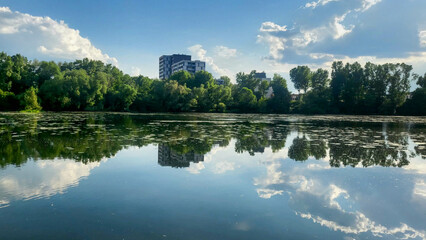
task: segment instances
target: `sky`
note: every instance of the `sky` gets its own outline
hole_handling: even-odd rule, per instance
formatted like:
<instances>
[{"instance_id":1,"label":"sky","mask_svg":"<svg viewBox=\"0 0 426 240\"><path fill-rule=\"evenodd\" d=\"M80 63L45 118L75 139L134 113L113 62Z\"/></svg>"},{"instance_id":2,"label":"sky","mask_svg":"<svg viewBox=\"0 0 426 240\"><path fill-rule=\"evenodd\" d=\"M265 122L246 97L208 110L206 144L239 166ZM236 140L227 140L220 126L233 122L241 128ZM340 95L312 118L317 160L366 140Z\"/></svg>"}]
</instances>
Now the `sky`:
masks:
<instances>
[{"instance_id":1,"label":"sky","mask_svg":"<svg viewBox=\"0 0 426 240\"><path fill-rule=\"evenodd\" d=\"M289 70L298 65L307 65L313 69L324 68L330 70L332 61L357 62L363 64L369 61L376 63L403 62L413 65L415 73L422 74L426 72L426 0L258 0L224 0L206 1L182 0L106 1L94 0L88 1L76 0L72 1L42 0L0 0L0 51L4 51L10 55L19 53L31 59L63 61L72 61L83 58L97 59L117 66L126 73L133 75L141 75L158 78L158 58L162 55L178 53L191 54L193 59L206 60L208 70L216 77L226 75L234 79L237 72L265 71L270 78L276 72L289 80L288 74ZM295 90L289 81L290 90Z\"/></svg>"}]
</instances>

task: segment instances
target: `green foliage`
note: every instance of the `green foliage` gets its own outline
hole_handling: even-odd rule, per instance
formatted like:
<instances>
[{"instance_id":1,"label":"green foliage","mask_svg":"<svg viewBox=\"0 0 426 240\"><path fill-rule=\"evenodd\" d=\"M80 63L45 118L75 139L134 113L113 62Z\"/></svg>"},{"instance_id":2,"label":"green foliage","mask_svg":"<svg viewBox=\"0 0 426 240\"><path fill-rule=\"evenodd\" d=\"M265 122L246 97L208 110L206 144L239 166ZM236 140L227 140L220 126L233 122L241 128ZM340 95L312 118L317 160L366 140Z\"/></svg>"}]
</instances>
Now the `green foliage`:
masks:
<instances>
[{"instance_id":1,"label":"green foliage","mask_svg":"<svg viewBox=\"0 0 426 240\"><path fill-rule=\"evenodd\" d=\"M290 70L290 76L291 80L294 84L294 87L298 90L304 90L304 93L306 93L308 88L309 88L311 80L311 75L312 75L309 67L305 66L299 66Z\"/></svg>"},{"instance_id":2,"label":"green foliage","mask_svg":"<svg viewBox=\"0 0 426 240\"><path fill-rule=\"evenodd\" d=\"M422 76L416 76L417 80L417 82L416 82L418 86L422 87L420 88L425 88L426 86L426 73Z\"/></svg>"},{"instance_id":3,"label":"green foliage","mask_svg":"<svg viewBox=\"0 0 426 240\"><path fill-rule=\"evenodd\" d=\"M289 112L290 104L290 98L291 100L290 94L287 88L287 84L285 79L276 73L271 83L271 85L273 89L273 96L269 101L269 108L272 112L277 113L287 113Z\"/></svg>"},{"instance_id":4,"label":"green foliage","mask_svg":"<svg viewBox=\"0 0 426 240\"><path fill-rule=\"evenodd\" d=\"M224 84L222 85L227 86L231 86L232 85L231 80L228 76L221 76L220 79L224 80Z\"/></svg>"},{"instance_id":5,"label":"green foliage","mask_svg":"<svg viewBox=\"0 0 426 240\"><path fill-rule=\"evenodd\" d=\"M194 76L190 73L186 71L179 71L174 73L170 76L169 80L175 80L178 84L183 85L187 85L188 83L192 83L193 81Z\"/></svg>"},{"instance_id":6,"label":"green foliage","mask_svg":"<svg viewBox=\"0 0 426 240\"><path fill-rule=\"evenodd\" d=\"M248 74L242 73L244 72L237 73L236 78L237 85L242 89L242 88L246 88L254 92L259 85L261 81L261 80L255 77L256 71L253 71Z\"/></svg>"},{"instance_id":7,"label":"green foliage","mask_svg":"<svg viewBox=\"0 0 426 240\"><path fill-rule=\"evenodd\" d=\"M322 89L324 90L311 91L307 93L301 101L299 107L298 105L299 110L297 110L301 113L308 114L324 114L331 113L330 106L331 95L329 89Z\"/></svg>"},{"instance_id":8,"label":"green foliage","mask_svg":"<svg viewBox=\"0 0 426 240\"><path fill-rule=\"evenodd\" d=\"M0 89L0 111L16 110L19 106L19 102L15 96L16 95L12 92L4 91Z\"/></svg>"},{"instance_id":9,"label":"green foliage","mask_svg":"<svg viewBox=\"0 0 426 240\"><path fill-rule=\"evenodd\" d=\"M234 98L235 99L235 103L237 107L241 112L250 112L254 111L257 103L256 96L254 95L252 90L246 87L241 88L236 94Z\"/></svg>"},{"instance_id":10,"label":"green foliage","mask_svg":"<svg viewBox=\"0 0 426 240\"><path fill-rule=\"evenodd\" d=\"M426 114L426 89L424 86L423 88L419 88L415 90L412 94L411 99L408 99L405 103L398 111L399 114L408 115L414 115L425 116Z\"/></svg>"},{"instance_id":11,"label":"green foliage","mask_svg":"<svg viewBox=\"0 0 426 240\"><path fill-rule=\"evenodd\" d=\"M20 105L23 110L27 112L38 112L42 109L38 102L38 99L37 94L38 90L33 87L31 87L28 89L23 93L18 96L18 97L20 101Z\"/></svg>"},{"instance_id":12,"label":"green foliage","mask_svg":"<svg viewBox=\"0 0 426 240\"><path fill-rule=\"evenodd\" d=\"M192 89L192 88L197 87L201 87L199 86L203 85L209 88L210 87L215 84L215 82L213 76L212 77L211 73L204 71L199 71L194 74L193 78L189 79L187 86Z\"/></svg>"},{"instance_id":13,"label":"green foliage","mask_svg":"<svg viewBox=\"0 0 426 240\"><path fill-rule=\"evenodd\" d=\"M193 107L194 101L190 101L192 100L191 95L191 90L185 86L179 85L177 81L173 80L170 81L164 84L164 89L163 96L165 104L165 110L171 112L188 111Z\"/></svg>"},{"instance_id":14,"label":"green foliage","mask_svg":"<svg viewBox=\"0 0 426 240\"><path fill-rule=\"evenodd\" d=\"M312 73L311 84L312 89L315 90L319 91L323 90L327 88L329 84L329 72L326 70L320 68L316 71Z\"/></svg>"},{"instance_id":15,"label":"green foliage","mask_svg":"<svg viewBox=\"0 0 426 240\"><path fill-rule=\"evenodd\" d=\"M410 79L412 67L403 63L379 65L368 63L363 67L358 63L348 63L336 62L332 63L331 81L327 70L321 69L311 72L308 66L300 66L290 70L290 77L296 88L304 91L295 101L291 101L291 97L286 80L277 74L271 82L257 78L255 70L247 74L242 72L236 74L236 84L231 83L231 79L223 75L224 85L217 85L212 75L204 70L194 74L184 71L174 73L169 79L164 81L141 76L131 77L110 64L105 64L100 61L85 59L62 63L30 60L20 55L8 56L5 52L0 52L0 110L17 110L26 109L30 111L41 109L55 111L125 111L148 112L184 112L188 111L209 112L241 112L325 114L332 113L355 114L423 114L424 104L424 91L426 75L422 76L414 75L420 88L410 95ZM271 96L266 96L272 87L273 92Z\"/></svg>"}]
</instances>

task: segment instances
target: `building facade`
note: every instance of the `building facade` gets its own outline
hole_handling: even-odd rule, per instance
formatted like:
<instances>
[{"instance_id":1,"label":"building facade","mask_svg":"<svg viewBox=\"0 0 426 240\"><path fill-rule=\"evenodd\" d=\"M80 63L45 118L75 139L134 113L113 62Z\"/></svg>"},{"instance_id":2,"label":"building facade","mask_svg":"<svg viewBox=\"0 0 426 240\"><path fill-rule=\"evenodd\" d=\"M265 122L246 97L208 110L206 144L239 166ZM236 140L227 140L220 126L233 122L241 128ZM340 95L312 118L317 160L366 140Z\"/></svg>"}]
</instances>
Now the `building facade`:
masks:
<instances>
[{"instance_id":1,"label":"building facade","mask_svg":"<svg viewBox=\"0 0 426 240\"><path fill-rule=\"evenodd\" d=\"M196 72L201 71L205 71L205 62L197 60L191 62L191 56L182 54L175 54L171 55L164 55L159 58L159 79L168 79L173 73L184 70L194 74Z\"/></svg>"},{"instance_id":2,"label":"building facade","mask_svg":"<svg viewBox=\"0 0 426 240\"><path fill-rule=\"evenodd\" d=\"M191 73L194 74L199 71L205 71L205 62L197 60L193 61L187 60L184 60L177 62L172 65L172 74L179 71L186 71Z\"/></svg>"},{"instance_id":3,"label":"building facade","mask_svg":"<svg viewBox=\"0 0 426 240\"><path fill-rule=\"evenodd\" d=\"M162 79L167 79L171 76L172 72L172 65L181 61L191 61L191 57L190 55L178 54L175 54L171 55L164 55L159 58L159 78Z\"/></svg>"}]
</instances>

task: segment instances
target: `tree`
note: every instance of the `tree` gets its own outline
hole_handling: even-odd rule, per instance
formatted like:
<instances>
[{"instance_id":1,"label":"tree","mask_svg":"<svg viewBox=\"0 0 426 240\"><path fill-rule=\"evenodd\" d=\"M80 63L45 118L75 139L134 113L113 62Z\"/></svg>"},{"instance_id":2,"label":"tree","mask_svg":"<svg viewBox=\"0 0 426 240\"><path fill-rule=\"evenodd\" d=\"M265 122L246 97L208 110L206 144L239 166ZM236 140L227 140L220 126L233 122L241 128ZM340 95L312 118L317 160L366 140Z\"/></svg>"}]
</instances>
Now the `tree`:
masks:
<instances>
[{"instance_id":1,"label":"tree","mask_svg":"<svg viewBox=\"0 0 426 240\"><path fill-rule=\"evenodd\" d=\"M53 110L57 111L70 109L71 99L69 98L64 79L61 75L60 77L56 78L48 79L41 85L40 90L40 97L42 101L42 105L45 110Z\"/></svg>"},{"instance_id":2,"label":"tree","mask_svg":"<svg viewBox=\"0 0 426 240\"><path fill-rule=\"evenodd\" d=\"M199 87L202 85L203 85L208 88L216 83L213 77L209 72L203 71L199 71L194 74L193 78L189 79L187 85L190 88Z\"/></svg>"},{"instance_id":3,"label":"tree","mask_svg":"<svg viewBox=\"0 0 426 240\"><path fill-rule=\"evenodd\" d=\"M255 75L257 71L253 71L248 74L242 73L244 72L237 73L236 77L236 81L240 89L245 88L249 88L253 93L259 85L261 81L258 77L257 79Z\"/></svg>"},{"instance_id":4,"label":"tree","mask_svg":"<svg viewBox=\"0 0 426 240\"><path fill-rule=\"evenodd\" d=\"M419 88L415 90L412 94L412 96L410 100L409 98L399 110L398 108L398 113L406 115L414 115L425 116L426 114L426 89L424 86L423 88Z\"/></svg>"},{"instance_id":5,"label":"tree","mask_svg":"<svg viewBox=\"0 0 426 240\"><path fill-rule=\"evenodd\" d=\"M288 113L289 111L291 97L289 92L287 88L287 84L285 79L281 76L277 74L274 74L273 81L272 79L271 85L273 89L273 97L268 101L268 105L271 111L277 113Z\"/></svg>"},{"instance_id":6,"label":"tree","mask_svg":"<svg viewBox=\"0 0 426 240\"><path fill-rule=\"evenodd\" d=\"M26 111L33 112L37 112L41 110L42 109L40 105L39 104L37 94L38 90L33 87L28 88L23 94L19 95L18 97L20 100L20 104L23 110Z\"/></svg>"},{"instance_id":7,"label":"tree","mask_svg":"<svg viewBox=\"0 0 426 240\"><path fill-rule=\"evenodd\" d=\"M235 103L240 111L243 112L250 112L254 110L256 106L257 100L255 95L254 95L252 90L246 87L243 87L243 88L239 90L234 98L235 99Z\"/></svg>"},{"instance_id":8,"label":"tree","mask_svg":"<svg viewBox=\"0 0 426 240\"><path fill-rule=\"evenodd\" d=\"M136 85L137 91L137 95L135 100L131 106L131 109L140 112L148 112L152 105L153 105L154 99L153 92L154 80L151 79L147 77L141 76L137 76L139 77L134 77L134 81Z\"/></svg>"},{"instance_id":9,"label":"tree","mask_svg":"<svg viewBox=\"0 0 426 240\"><path fill-rule=\"evenodd\" d=\"M37 85L40 86L47 80L56 78L60 77L61 71L59 67L54 61L46 62L44 61L40 63L40 65L36 71L36 73L38 77L37 81Z\"/></svg>"},{"instance_id":10,"label":"tree","mask_svg":"<svg viewBox=\"0 0 426 240\"><path fill-rule=\"evenodd\" d=\"M173 80L172 80L164 84L164 95L163 95L166 106L165 107L166 111L178 112L179 111L187 111L194 107L192 104L196 102L190 100L192 100L191 93L191 89L190 89L185 86L179 85L177 81Z\"/></svg>"},{"instance_id":11,"label":"tree","mask_svg":"<svg viewBox=\"0 0 426 240\"><path fill-rule=\"evenodd\" d=\"M190 73L186 71L180 71L173 73L169 78L169 80L173 80L177 81L178 84L183 85L187 85L191 82L192 84L193 78L194 76Z\"/></svg>"},{"instance_id":12,"label":"tree","mask_svg":"<svg viewBox=\"0 0 426 240\"><path fill-rule=\"evenodd\" d=\"M409 94L410 86L410 82L409 78L412 70L412 65L400 64L386 64L385 67L389 75L387 79L388 91L387 97L385 101L385 108L384 110L386 113L395 114L398 107L402 106L406 100Z\"/></svg>"},{"instance_id":13,"label":"tree","mask_svg":"<svg viewBox=\"0 0 426 240\"><path fill-rule=\"evenodd\" d=\"M364 82L366 90L366 93L364 101L365 104L365 108L363 113L370 114L378 113L384 102L386 97L387 83L386 84L387 74L387 70L381 65L377 65L369 62L364 65Z\"/></svg>"},{"instance_id":14,"label":"tree","mask_svg":"<svg viewBox=\"0 0 426 240\"><path fill-rule=\"evenodd\" d=\"M122 84L119 89L118 92L117 97L118 101L117 110L123 111L121 110L127 111L130 109L129 108L135 99L137 94L137 90L131 86L126 84Z\"/></svg>"},{"instance_id":15,"label":"tree","mask_svg":"<svg viewBox=\"0 0 426 240\"><path fill-rule=\"evenodd\" d=\"M416 75L417 80L416 84L422 88L426 88L426 73L422 76L420 76Z\"/></svg>"},{"instance_id":16,"label":"tree","mask_svg":"<svg viewBox=\"0 0 426 240\"><path fill-rule=\"evenodd\" d=\"M266 94L268 89L269 89L270 85L268 81L267 80L263 80L263 82L262 80L257 88L257 93L256 91L257 95L256 93L258 99L263 98L261 97L265 97Z\"/></svg>"},{"instance_id":17,"label":"tree","mask_svg":"<svg viewBox=\"0 0 426 240\"><path fill-rule=\"evenodd\" d=\"M351 64L347 63L344 68L345 76L346 77L344 82L342 96L343 102L342 106L343 108L341 109L343 113L347 113L352 114L356 113L360 111L365 94L365 90L363 87L363 69L361 65L357 62Z\"/></svg>"},{"instance_id":18,"label":"tree","mask_svg":"<svg viewBox=\"0 0 426 240\"><path fill-rule=\"evenodd\" d=\"M311 72L309 67L305 66L299 66L290 70L290 76L291 80L293 83L295 88L300 92L300 90L304 90L304 93L306 93L308 88L309 88L311 80Z\"/></svg>"},{"instance_id":19,"label":"tree","mask_svg":"<svg viewBox=\"0 0 426 240\"><path fill-rule=\"evenodd\" d=\"M229 86L233 83L231 83L231 79L229 77L225 76L221 76L220 79L222 79L224 82L223 86Z\"/></svg>"},{"instance_id":20,"label":"tree","mask_svg":"<svg viewBox=\"0 0 426 240\"><path fill-rule=\"evenodd\" d=\"M331 99L330 89L326 88L324 89L311 91L306 94L303 99L299 106L299 112L305 114L324 114L332 112L330 109L330 105Z\"/></svg>"},{"instance_id":21,"label":"tree","mask_svg":"<svg viewBox=\"0 0 426 240\"><path fill-rule=\"evenodd\" d=\"M18 101L16 98L14 92L4 91L0 89L0 111L14 110L18 109L19 102Z\"/></svg>"},{"instance_id":22,"label":"tree","mask_svg":"<svg viewBox=\"0 0 426 240\"><path fill-rule=\"evenodd\" d=\"M311 81L311 85L314 91L315 90L320 91L326 89L328 86L330 79L329 81L328 75L329 77L329 72L326 70L320 68L316 70L318 71L313 72L312 75Z\"/></svg>"}]
</instances>

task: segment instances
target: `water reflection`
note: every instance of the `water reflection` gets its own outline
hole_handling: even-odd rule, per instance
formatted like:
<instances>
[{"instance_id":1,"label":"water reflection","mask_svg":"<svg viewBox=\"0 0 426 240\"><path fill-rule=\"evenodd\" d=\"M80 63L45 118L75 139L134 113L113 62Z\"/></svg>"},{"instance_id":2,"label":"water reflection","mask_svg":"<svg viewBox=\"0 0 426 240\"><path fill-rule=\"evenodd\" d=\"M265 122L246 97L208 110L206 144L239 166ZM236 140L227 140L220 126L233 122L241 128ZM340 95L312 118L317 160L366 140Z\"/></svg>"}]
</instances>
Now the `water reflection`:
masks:
<instances>
[{"instance_id":1,"label":"water reflection","mask_svg":"<svg viewBox=\"0 0 426 240\"><path fill-rule=\"evenodd\" d=\"M175 151L170 147L163 144L159 144L158 147L158 164L161 166L168 166L178 168L190 167L190 163L198 163L204 161L204 156L205 155L196 153L193 151L185 153L179 153Z\"/></svg>"},{"instance_id":2,"label":"water reflection","mask_svg":"<svg viewBox=\"0 0 426 240\"><path fill-rule=\"evenodd\" d=\"M399 239L426 239L426 230L424 226L426 207L426 120L419 118L395 119L380 119L358 122L356 118L328 117L324 119L290 118L280 116L234 115L163 115L99 114L47 114L31 115L0 114L0 206L8 206L13 201L45 198L64 193L71 187L75 187L108 159L131 147L155 146L156 161L163 170L181 171L173 168L185 168L187 174L201 177L200 186L207 183L201 180L209 174L227 176L241 174L246 178L256 198L264 201L279 200L281 208L287 208L308 227L319 226L330 231L342 233L344 237ZM256 222L242 221L235 224L237 229L250 231L249 226L256 226ZM142 147L139 153L142 157L146 152ZM280 219L293 217L282 215ZM241 199L231 199L237 203Z\"/></svg>"},{"instance_id":3,"label":"water reflection","mask_svg":"<svg viewBox=\"0 0 426 240\"><path fill-rule=\"evenodd\" d=\"M85 178L90 175L91 170L99 166L100 162L94 162L85 164L71 160L59 160L57 161L48 161L30 162L21 168L7 168L2 171L0 177L0 208L8 206L11 201L20 200L27 200L41 198L47 198L54 195L64 193L69 187L77 186L80 180Z\"/></svg>"},{"instance_id":4,"label":"water reflection","mask_svg":"<svg viewBox=\"0 0 426 240\"><path fill-rule=\"evenodd\" d=\"M283 148L290 133L297 133L297 137L293 139L287 155L295 161L305 161L310 158L321 159L328 158L331 167L350 166L373 166L400 167L409 165L411 157L418 156L425 158L426 139L424 119L407 119L415 122L401 123L396 122L380 123L341 121L329 122L320 120L304 122L302 118L297 122L271 116L263 119L259 116L213 115L130 115L108 114L49 114L24 116L12 114L1 114L0 119L0 166L4 167L10 164L19 166L30 159L37 160L60 158L73 160L84 163L95 162L114 156L117 152L130 146L142 147L151 144L158 144L160 154L165 161L159 159L159 163L163 163L167 166L173 166L171 158L180 158L185 159L190 158L188 152L199 158L195 154L206 154L216 145L223 147L229 145L231 139L235 139L235 153L247 152L251 155L264 152L267 147L276 152ZM176 167L187 167L188 163L181 166L177 163Z\"/></svg>"}]
</instances>

